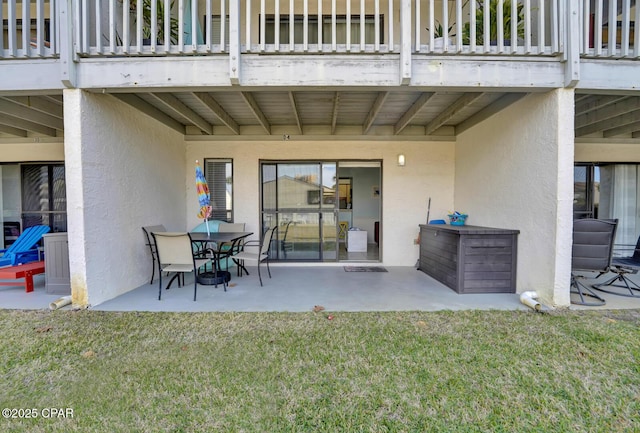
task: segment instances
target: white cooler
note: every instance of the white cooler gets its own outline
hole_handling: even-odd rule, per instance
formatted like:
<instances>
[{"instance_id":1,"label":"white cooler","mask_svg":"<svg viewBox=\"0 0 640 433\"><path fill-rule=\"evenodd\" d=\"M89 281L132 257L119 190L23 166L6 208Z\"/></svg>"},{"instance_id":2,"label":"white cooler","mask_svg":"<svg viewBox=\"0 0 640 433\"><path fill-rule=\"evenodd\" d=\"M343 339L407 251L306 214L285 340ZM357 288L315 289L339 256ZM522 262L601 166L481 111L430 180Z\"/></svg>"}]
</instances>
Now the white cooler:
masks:
<instances>
[{"instance_id":1,"label":"white cooler","mask_svg":"<svg viewBox=\"0 0 640 433\"><path fill-rule=\"evenodd\" d=\"M349 230L347 237L347 252L367 252L367 231L357 230Z\"/></svg>"}]
</instances>

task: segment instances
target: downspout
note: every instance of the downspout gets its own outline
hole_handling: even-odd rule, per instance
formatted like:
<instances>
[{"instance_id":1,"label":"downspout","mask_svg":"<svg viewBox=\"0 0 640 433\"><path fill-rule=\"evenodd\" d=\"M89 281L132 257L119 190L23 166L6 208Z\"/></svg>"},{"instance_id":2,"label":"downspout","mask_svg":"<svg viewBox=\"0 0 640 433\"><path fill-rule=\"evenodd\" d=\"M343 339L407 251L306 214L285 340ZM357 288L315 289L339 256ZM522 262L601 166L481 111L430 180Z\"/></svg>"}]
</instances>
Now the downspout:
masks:
<instances>
[{"instance_id":1,"label":"downspout","mask_svg":"<svg viewBox=\"0 0 640 433\"><path fill-rule=\"evenodd\" d=\"M50 303L49 306L50 310L56 310L68 305L72 304L72 299L71 295L67 295L69 296L64 296Z\"/></svg>"},{"instance_id":2,"label":"downspout","mask_svg":"<svg viewBox=\"0 0 640 433\"><path fill-rule=\"evenodd\" d=\"M542 306L537 300L539 295L534 291L524 291L520 296L520 301L525 305L531 308L537 312L541 312Z\"/></svg>"}]
</instances>

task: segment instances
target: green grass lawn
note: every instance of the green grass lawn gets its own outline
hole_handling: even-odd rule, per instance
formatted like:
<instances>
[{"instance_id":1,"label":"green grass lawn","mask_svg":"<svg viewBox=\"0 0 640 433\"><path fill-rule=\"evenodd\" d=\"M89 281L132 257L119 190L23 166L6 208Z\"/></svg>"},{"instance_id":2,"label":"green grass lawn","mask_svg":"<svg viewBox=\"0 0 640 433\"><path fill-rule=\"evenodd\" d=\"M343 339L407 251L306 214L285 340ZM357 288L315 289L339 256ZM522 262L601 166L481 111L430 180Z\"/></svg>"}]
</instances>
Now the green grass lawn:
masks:
<instances>
[{"instance_id":1,"label":"green grass lawn","mask_svg":"<svg viewBox=\"0 0 640 433\"><path fill-rule=\"evenodd\" d=\"M336 313L330 321L325 313L120 313L89 311L22 311L0 310L0 407L12 409L17 418L0 418L0 432L185 432L208 431L251 432L629 432L640 431L640 310L571 312L491 311L367 313ZM53 418L51 408L73 411L73 417ZM36 418L18 418L27 414Z\"/></svg>"}]
</instances>

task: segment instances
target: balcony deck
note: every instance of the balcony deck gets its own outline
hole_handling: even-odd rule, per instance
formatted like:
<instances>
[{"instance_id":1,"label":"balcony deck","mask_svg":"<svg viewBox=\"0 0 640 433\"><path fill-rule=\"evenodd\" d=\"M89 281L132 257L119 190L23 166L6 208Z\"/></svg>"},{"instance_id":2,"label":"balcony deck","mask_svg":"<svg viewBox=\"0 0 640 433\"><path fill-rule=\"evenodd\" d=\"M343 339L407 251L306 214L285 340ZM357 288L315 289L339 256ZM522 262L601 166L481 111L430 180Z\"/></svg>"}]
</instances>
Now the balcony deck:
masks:
<instances>
[{"instance_id":1,"label":"balcony deck","mask_svg":"<svg viewBox=\"0 0 640 433\"><path fill-rule=\"evenodd\" d=\"M444 4L439 0L288 0L185 0L149 2L110 0L98 3L79 1L65 2L0 0L4 30L0 35L0 67L4 75L0 88L0 137L28 137L34 134L55 137L62 135L61 117L15 98L28 96L41 105L54 103L60 111L62 90L68 87L113 94L185 135L197 136L278 135L285 133L310 136L329 135L452 136L528 93L574 86L584 108L604 96L634 98L640 91L637 81L640 52L640 33L634 31L640 12L633 1L567 2L555 0L450 0ZM481 13L497 1L506 6L504 15ZM348 101L350 114L335 116ZM21 23L28 20L31 24L28 32Z\"/></svg>"}]
</instances>

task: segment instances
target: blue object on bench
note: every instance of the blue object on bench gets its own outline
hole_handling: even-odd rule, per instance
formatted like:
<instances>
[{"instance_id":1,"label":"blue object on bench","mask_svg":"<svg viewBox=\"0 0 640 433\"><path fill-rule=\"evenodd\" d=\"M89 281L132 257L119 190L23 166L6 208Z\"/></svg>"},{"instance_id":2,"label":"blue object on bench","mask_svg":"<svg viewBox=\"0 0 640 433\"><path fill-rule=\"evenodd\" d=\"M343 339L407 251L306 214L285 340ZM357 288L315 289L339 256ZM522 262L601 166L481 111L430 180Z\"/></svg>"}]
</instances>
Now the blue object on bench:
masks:
<instances>
[{"instance_id":1,"label":"blue object on bench","mask_svg":"<svg viewBox=\"0 0 640 433\"><path fill-rule=\"evenodd\" d=\"M21 235L6 249L0 249L0 266L14 266L18 264L24 264L40 260L38 251L36 244L41 240L42 236L50 231L50 227L43 225L37 225L25 229Z\"/></svg>"}]
</instances>

